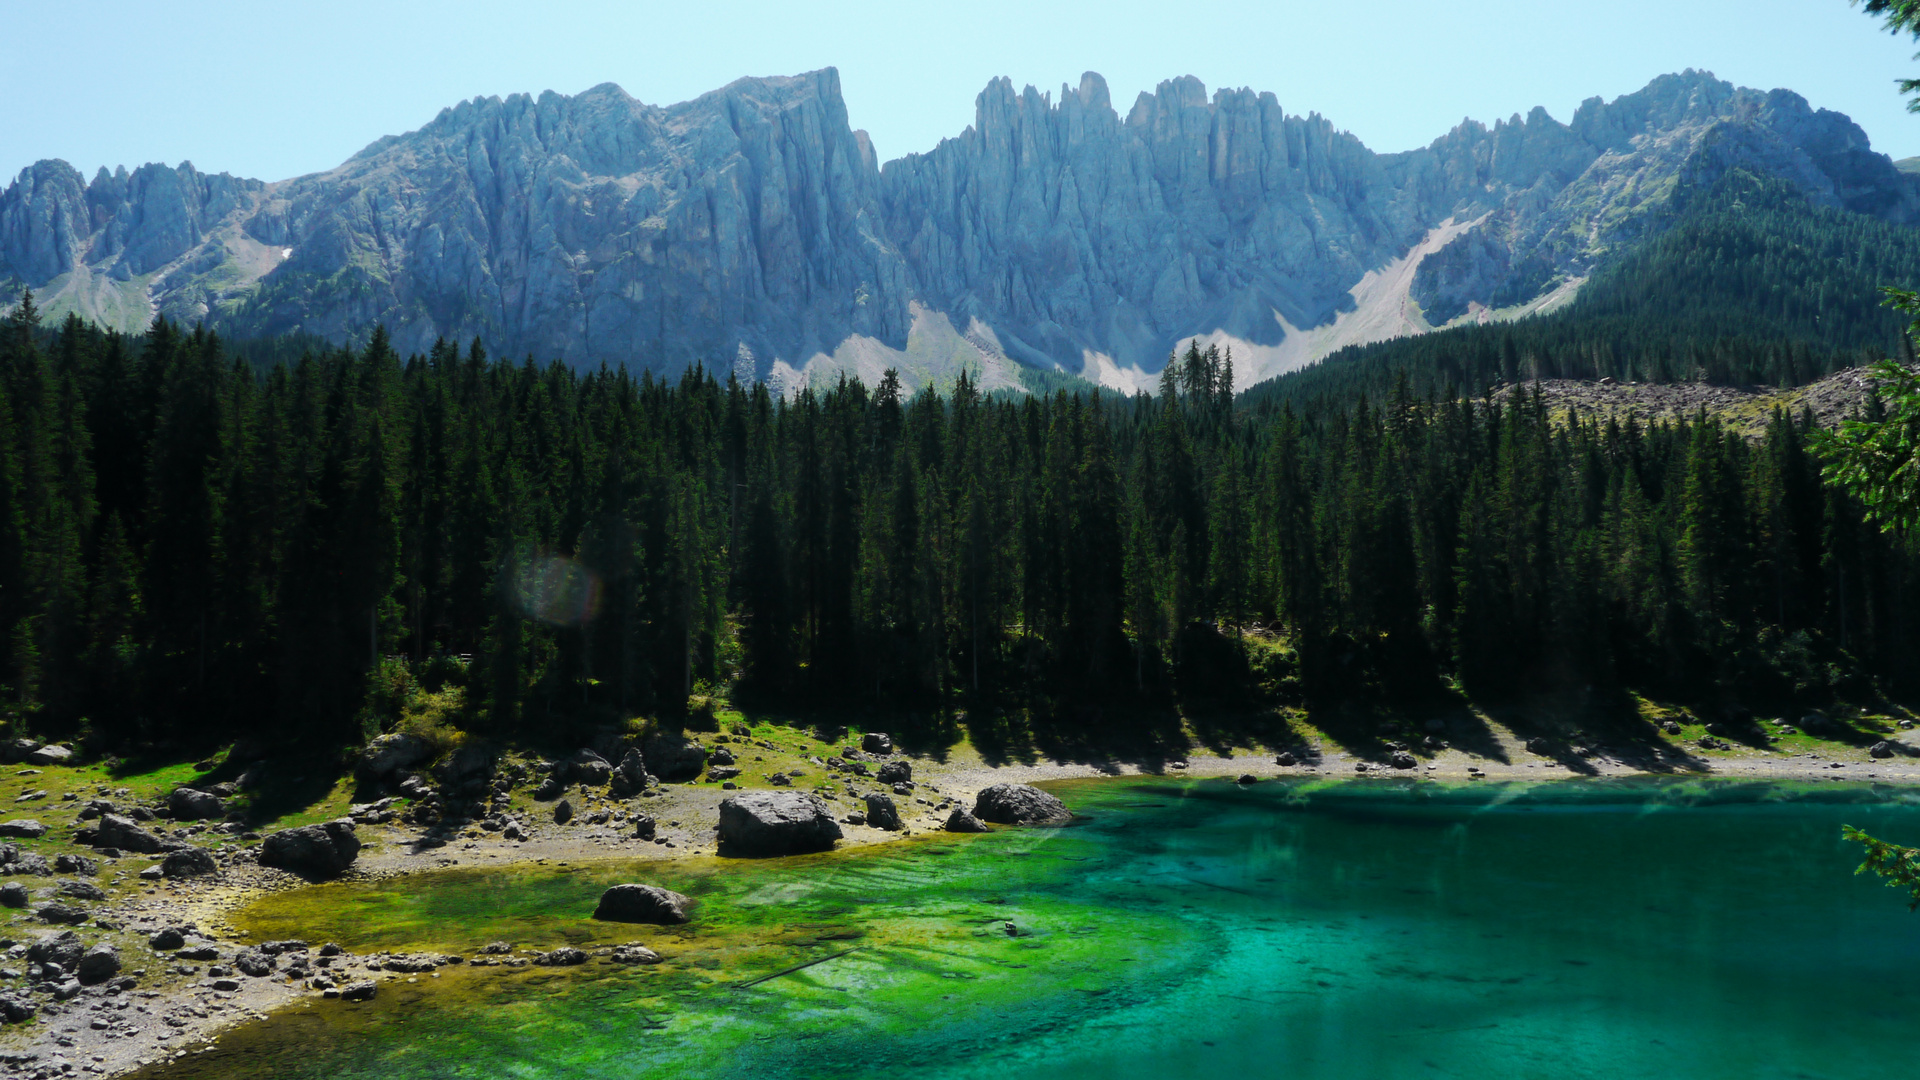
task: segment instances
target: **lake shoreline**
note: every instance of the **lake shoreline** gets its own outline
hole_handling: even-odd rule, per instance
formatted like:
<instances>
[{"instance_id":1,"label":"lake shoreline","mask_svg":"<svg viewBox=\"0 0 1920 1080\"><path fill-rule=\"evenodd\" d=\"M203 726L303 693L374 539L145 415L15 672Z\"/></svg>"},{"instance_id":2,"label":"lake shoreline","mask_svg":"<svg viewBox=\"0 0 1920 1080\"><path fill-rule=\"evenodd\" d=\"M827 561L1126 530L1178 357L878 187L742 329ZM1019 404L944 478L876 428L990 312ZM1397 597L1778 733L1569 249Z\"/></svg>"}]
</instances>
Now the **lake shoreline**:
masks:
<instances>
[{"instance_id":1,"label":"lake shoreline","mask_svg":"<svg viewBox=\"0 0 1920 1080\"><path fill-rule=\"evenodd\" d=\"M1490 755L1442 749L1404 769L1345 751L1309 744L1294 765L1278 765L1273 754L1194 755L1180 761L1146 764L1108 760L989 762L964 745L941 759L911 756L916 782L915 795L900 798L905 834L846 824L841 849L864 847L937 831L945 819L935 797L970 807L979 790L996 783L1038 783L1111 777L1161 776L1171 779L1237 779L1415 780L1494 784L1661 776L1732 780L1920 786L1920 758L1871 759L1864 751L1836 748L1795 756L1740 754L1660 763L1652 768L1612 756L1603 749L1562 760L1528 752L1517 739L1507 739ZM86 997L45 1008L33 1037L1 1058L24 1077L68 1063L89 1076L123 1076L168 1058L183 1058L214 1045L220 1033L282 1007L323 995L280 977L241 978L237 991L213 991L208 980L188 978L144 984L120 998L130 1004L111 1011L140 1017L134 1024L93 1028L101 1004ZM713 826L719 801L731 793L712 783L664 785L655 798L633 801L661 822L657 843L591 825L540 825L525 841L507 841L496 832L443 844L423 844L417 831L395 825L360 826L366 848L344 881L407 876L449 868L505 868L520 864L669 860L716 855ZM299 878L247 862L206 878L158 882L151 892L116 903L104 914L135 931L191 922L227 955L246 944L232 916L267 893L306 886ZM384 982L417 976L355 970L352 977ZM849 808L837 800L836 815Z\"/></svg>"}]
</instances>

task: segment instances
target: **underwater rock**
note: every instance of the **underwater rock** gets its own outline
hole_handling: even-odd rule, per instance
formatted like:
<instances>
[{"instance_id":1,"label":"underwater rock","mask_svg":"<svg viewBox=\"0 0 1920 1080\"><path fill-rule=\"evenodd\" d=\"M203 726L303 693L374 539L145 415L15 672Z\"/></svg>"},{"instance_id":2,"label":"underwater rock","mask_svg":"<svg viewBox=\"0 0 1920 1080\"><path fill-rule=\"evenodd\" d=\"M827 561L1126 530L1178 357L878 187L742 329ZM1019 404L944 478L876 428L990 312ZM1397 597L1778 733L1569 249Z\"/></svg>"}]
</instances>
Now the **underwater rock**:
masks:
<instances>
[{"instance_id":1,"label":"underwater rock","mask_svg":"<svg viewBox=\"0 0 1920 1080\"><path fill-rule=\"evenodd\" d=\"M1252 774L1243 774L1236 779L1236 784L1243 785L1253 784L1259 782L1259 777Z\"/></svg>"},{"instance_id":2,"label":"underwater rock","mask_svg":"<svg viewBox=\"0 0 1920 1080\"><path fill-rule=\"evenodd\" d=\"M825 802L811 793L787 791L748 792L727 798L720 804L717 834L722 854L748 857L792 854L830 849L843 835Z\"/></svg>"},{"instance_id":3,"label":"underwater rock","mask_svg":"<svg viewBox=\"0 0 1920 1080\"><path fill-rule=\"evenodd\" d=\"M690 922L689 909L693 902L689 897L660 887L641 884L621 884L609 888L602 896L592 916L595 920L666 925Z\"/></svg>"},{"instance_id":4,"label":"underwater rock","mask_svg":"<svg viewBox=\"0 0 1920 1080\"><path fill-rule=\"evenodd\" d=\"M944 824L945 831L961 833L984 833L989 831L985 824L962 807L956 806Z\"/></svg>"},{"instance_id":5,"label":"underwater rock","mask_svg":"<svg viewBox=\"0 0 1920 1080\"><path fill-rule=\"evenodd\" d=\"M331 877L343 872L354 862L361 847L350 819L337 820L283 830L268 835L263 841L258 860L260 865L318 877Z\"/></svg>"},{"instance_id":6,"label":"underwater rock","mask_svg":"<svg viewBox=\"0 0 1920 1080\"><path fill-rule=\"evenodd\" d=\"M904 827L895 804L890 796L878 793L865 795L866 815L867 823L873 827L888 831L899 831Z\"/></svg>"},{"instance_id":7,"label":"underwater rock","mask_svg":"<svg viewBox=\"0 0 1920 1080\"><path fill-rule=\"evenodd\" d=\"M973 815L985 821L1003 824L1025 825L1062 823L1070 819L1071 814L1055 796L1029 785L1002 782L986 788L977 795Z\"/></svg>"},{"instance_id":8,"label":"underwater rock","mask_svg":"<svg viewBox=\"0 0 1920 1080\"><path fill-rule=\"evenodd\" d=\"M660 963L662 959L658 953L641 943L628 943L614 948L608 959L615 963L628 964L653 964Z\"/></svg>"}]
</instances>

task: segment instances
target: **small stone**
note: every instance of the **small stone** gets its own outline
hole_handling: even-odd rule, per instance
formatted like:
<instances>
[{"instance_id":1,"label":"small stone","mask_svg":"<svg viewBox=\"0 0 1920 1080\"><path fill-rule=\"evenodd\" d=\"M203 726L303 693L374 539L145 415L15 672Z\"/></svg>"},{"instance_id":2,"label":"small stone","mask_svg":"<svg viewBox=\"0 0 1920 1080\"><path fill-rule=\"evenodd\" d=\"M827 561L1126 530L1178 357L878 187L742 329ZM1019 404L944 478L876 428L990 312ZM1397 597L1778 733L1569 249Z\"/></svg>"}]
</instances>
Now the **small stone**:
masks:
<instances>
[{"instance_id":1,"label":"small stone","mask_svg":"<svg viewBox=\"0 0 1920 1080\"><path fill-rule=\"evenodd\" d=\"M615 947L609 957L612 962L624 964L640 964L647 965L660 963L662 959L657 952L640 943L629 943Z\"/></svg>"},{"instance_id":2,"label":"small stone","mask_svg":"<svg viewBox=\"0 0 1920 1080\"><path fill-rule=\"evenodd\" d=\"M341 999L349 1001L366 1001L371 1000L376 996L377 986L373 981L368 980L348 984L339 990L339 995Z\"/></svg>"},{"instance_id":3,"label":"small stone","mask_svg":"<svg viewBox=\"0 0 1920 1080\"><path fill-rule=\"evenodd\" d=\"M574 815L574 807L569 799L561 799L554 807L552 816L556 824L564 825L571 821Z\"/></svg>"},{"instance_id":4,"label":"small stone","mask_svg":"<svg viewBox=\"0 0 1920 1080\"><path fill-rule=\"evenodd\" d=\"M534 958L534 964L542 966L571 966L586 963L588 954L577 948L568 946L540 954Z\"/></svg>"},{"instance_id":5,"label":"small stone","mask_svg":"<svg viewBox=\"0 0 1920 1080\"><path fill-rule=\"evenodd\" d=\"M210 984L215 991L226 992L231 992L239 990L241 985L237 980L230 978L216 978ZM372 987L370 982L364 985Z\"/></svg>"},{"instance_id":6,"label":"small stone","mask_svg":"<svg viewBox=\"0 0 1920 1080\"><path fill-rule=\"evenodd\" d=\"M184 934L180 928L168 927L154 933L149 939L149 947L157 951L177 950L183 947L185 940Z\"/></svg>"},{"instance_id":7,"label":"small stone","mask_svg":"<svg viewBox=\"0 0 1920 1080\"><path fill-rule=\"evenodd\" d=\"M1293 753L1289 752L1282 752L1274 758L1274 764L1285 767L1290 767L1297 764L1297 759Z\"/></svg>"},{"instance_id":8,"label":"small stone","mask_svg":"<svg viewBox=\"0 0 1920 1080\"><path fill-rule=\"evenodd\" d=\"M1393 753L1388 762L1396 769L1411 769L1417 767L1418 763L1417 759L1409 752L1402 750Z\"/></svg>"}]
</instances>

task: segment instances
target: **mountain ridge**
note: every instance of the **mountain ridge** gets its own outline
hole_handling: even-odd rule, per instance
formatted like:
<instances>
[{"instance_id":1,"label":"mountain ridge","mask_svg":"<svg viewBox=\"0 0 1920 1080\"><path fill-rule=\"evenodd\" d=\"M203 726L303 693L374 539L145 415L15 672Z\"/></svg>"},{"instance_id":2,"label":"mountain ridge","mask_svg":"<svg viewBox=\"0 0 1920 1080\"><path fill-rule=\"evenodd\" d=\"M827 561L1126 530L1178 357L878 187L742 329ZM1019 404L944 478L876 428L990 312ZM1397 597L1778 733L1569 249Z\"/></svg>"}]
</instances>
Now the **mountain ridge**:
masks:
<instances>
[{"instance_id":1,"label":"mountain ridge","mask_svg":"<svg viewBox=\"0 0 1920 1080\"><path fill-rule=\"evenodd\" d=\"M1674 191L1738 167L1787 179L1811 202L1908 225L1920 219L1920 177L1900 171L1851 121L1783 90L1749 91L1689 69L1609 102L1592 97L1564 125L1539 108L1488 125L1468 119L1422 149L1378 155L1316 113L1287 114L1272 94L1167 79L1120 114L1097 73L1053 95L996 78L976 98L975 123L928 151L879 163L865 134L851 127L834 68L795 76L741 79L685 103L648 106L609 82L584 92L467 99L410 133L380 137L332 170L270 183L155 165L82 179L65 162L36 162L0 195L0 282L43 290L43 306L132 330L160 313L248 336L296 331L349 340L384 322L401 348L421 351L437 337L482 338L499 351L668 370L696 361L788 387L896 366L918 385L970 370L988 385L1019 385L1019 365L1067 370L1119 388L1146 386L1174 344L1196 336L1234 346L1243 385L1294 368L1342 345L1563 303L1595 265L1657 232Z\"/></svg>"}]
</instances>

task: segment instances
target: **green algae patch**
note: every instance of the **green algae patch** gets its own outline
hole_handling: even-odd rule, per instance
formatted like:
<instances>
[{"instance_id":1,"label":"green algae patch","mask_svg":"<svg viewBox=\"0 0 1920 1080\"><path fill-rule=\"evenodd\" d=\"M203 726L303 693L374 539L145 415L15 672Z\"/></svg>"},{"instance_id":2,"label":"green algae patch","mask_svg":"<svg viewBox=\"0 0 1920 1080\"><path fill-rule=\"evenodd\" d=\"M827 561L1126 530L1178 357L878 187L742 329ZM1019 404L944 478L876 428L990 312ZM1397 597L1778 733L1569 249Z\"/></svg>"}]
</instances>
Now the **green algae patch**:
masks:
<instances>
[{"instance_id":1,"label":"green algae patch","mask_svg":"<svg viewBox=\"0 0 1920 1080\"><path fill-rule=\"evenodd\" d=\"M818 856L761 861L693 859L675 863L604 861L477 870L453 869L374 882L328 884L269 896L236 914L234 923L252 937L337 941L353 951L473 951L496 939L532 951L643 941L664 957L658 966L621 966L599 957L577 968L450 966L414 981L383 977L374 1002L308 1002L223 1036L217 1048L148 1070L151 1077L570 1075L654 1077L728 1074L755 1060L779 1075L846 1075L964 1046L988 1047L1069 1024L1093 1008L1121 1008L1177 984L1207 950L1208 929L1152 907L1116 907L1096 889L1072 889L1072 877L1106 862L1100 845L1065 828L964 837L930 837ZM606 886L633 879L666 886L696 899L693 922L672 927L601 923L587 917ZM539 1061L537 1069L499 1071L509 1062Z\"/></svg>"}]
</instances>

